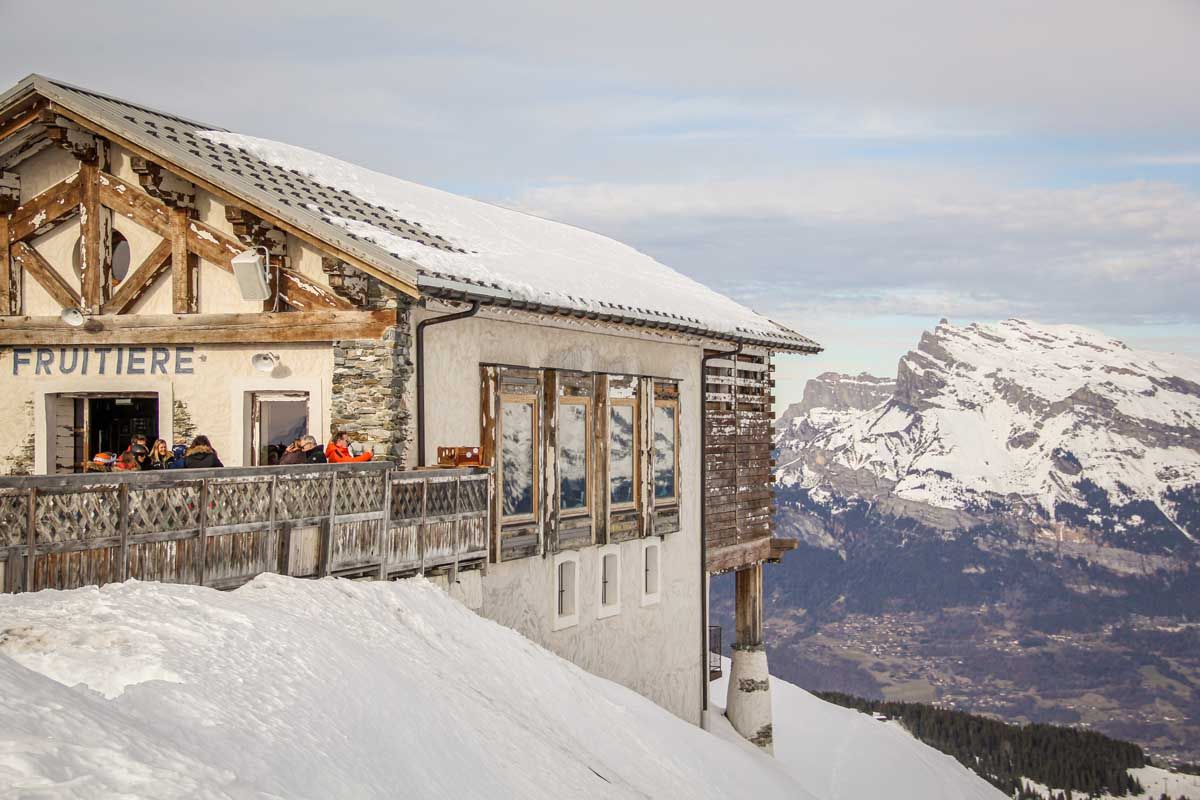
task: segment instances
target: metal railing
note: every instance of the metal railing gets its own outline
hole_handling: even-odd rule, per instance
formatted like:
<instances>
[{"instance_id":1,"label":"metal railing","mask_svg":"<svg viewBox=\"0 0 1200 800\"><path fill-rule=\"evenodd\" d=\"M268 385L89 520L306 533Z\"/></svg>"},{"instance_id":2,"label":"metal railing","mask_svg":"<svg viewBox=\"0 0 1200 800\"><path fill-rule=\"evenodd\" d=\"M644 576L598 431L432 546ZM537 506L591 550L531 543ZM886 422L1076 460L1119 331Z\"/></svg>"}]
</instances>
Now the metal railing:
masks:
<instances>
[{"instance_id":1,"label":"metal railing","mask_svg":"<svg viewBox=\"0 0 1200 800\"><path fill-rule=\"evenodd\" d=\"M387 577L484 562L487 556L488 470L479 468L404 471L387 462L355 463L0 478L0 589L10 592L76 588L131 578L232 588L265 571L305 577L331 575Z\"/></svg>"}]
</instances>

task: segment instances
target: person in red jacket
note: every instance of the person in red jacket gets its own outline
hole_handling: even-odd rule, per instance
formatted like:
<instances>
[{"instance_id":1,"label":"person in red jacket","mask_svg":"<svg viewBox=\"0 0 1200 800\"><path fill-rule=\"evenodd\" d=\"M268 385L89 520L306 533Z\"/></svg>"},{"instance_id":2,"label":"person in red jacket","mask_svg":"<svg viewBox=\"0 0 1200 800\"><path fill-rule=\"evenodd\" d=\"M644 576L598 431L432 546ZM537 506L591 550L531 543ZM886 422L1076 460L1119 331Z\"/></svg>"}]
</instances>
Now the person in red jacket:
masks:
<instances>
[{"instance_id":1,"label":"person in red jacket","mask_svg":"<svg viewBox=\"0 0 1200 800\"><path fill-rule=\"evenodd\" d=\"M345 431L335 433L332 439L326 448L325 453L328 463L364 462L372 460L372 452L364 452L357 456L352 454L349 447L350 441L349 436Z\"/></svg>"}]
</instances>

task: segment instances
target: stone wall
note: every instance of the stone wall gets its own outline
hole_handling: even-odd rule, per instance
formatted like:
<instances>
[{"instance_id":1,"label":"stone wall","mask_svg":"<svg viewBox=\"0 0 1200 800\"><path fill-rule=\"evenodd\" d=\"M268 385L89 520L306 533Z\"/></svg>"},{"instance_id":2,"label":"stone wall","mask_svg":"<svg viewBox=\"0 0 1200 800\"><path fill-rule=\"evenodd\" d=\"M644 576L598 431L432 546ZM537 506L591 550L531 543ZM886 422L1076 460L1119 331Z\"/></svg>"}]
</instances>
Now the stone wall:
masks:
<instances>
[{"instance_id":1,"label":"stone wall","mask_svg":"<svg viewBox=\"0 0 1200 800\"><path fill-rule=\"evenodd\" d=\"M411 304L408 300L389 299L385 304L396 309L396 325L389 328L381 340L342 340L333 342L333 374L331 392L331 428L349 432L352 440L373 445L376 456L403 465L413 414L405 396L405 387L414 368L412 349Z\"/></svg>"}]
</instances>

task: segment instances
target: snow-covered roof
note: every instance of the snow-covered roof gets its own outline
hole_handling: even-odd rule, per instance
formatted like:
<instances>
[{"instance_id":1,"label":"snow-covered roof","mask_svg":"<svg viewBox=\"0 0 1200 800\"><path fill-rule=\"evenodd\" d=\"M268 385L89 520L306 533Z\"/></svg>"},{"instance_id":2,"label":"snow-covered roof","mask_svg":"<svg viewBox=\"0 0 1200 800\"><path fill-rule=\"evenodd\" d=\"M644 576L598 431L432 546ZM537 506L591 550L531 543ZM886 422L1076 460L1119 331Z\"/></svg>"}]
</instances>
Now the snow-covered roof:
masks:
<instances>
[{"instance_id":1,"label":"snow-covered roof","mask_svg":"<svg viewBox=\"0 0 1200 800\"><path fill-rule=\"evenodd\" d=\"M34 75L0 97L0 113L37 94L173 166L314 237L385 280L433 297L476 299L486 303L670 330L794 352L819 352L818 344L689 278L629 246L590 231L409 182L298 147L234 133Z\"/></svg>"}]
</instances>

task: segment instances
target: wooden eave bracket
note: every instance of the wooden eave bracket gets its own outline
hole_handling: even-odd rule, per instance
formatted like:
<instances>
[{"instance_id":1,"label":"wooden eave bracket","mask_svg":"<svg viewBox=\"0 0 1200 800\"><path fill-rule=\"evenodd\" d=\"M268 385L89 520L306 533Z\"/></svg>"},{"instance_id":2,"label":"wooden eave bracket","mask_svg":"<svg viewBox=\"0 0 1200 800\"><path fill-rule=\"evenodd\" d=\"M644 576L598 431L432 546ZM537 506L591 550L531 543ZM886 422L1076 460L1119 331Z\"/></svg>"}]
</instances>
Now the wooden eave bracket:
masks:
<instances>
[{"instance_id":1,"label":"wooden eave bracket","mask_svg":"<svg viewBox=\"0 0 1200 800\"><path fill-rule=\"evenodd\" d=\"M0 213L8 214L20 206L20 174L0 170Z\"/></svg>"},{"instance_id":2,"label":"wooden eave bracket","mask_svg":"<svg viewBox=\"0 0 1200 800\"><path fill-rule=\"evenodd\" d=\"M147 194L162 201L170 207L195 208L195 189L194 185L176 176L156 163L135 155L131 160L131 168L138 175L140 184Z\"/></svg>"},{"instance_id":3,"label":"wooden eave bracket","mask_svg":"<svg viewBox=\"0 0 1200 800\"><path fill-rule=\"evenodd\" d=\"M70 120L55 113L53 109L47 108L39 112L38 119L45 127L45 134L47 138L70 153L81 162L96 163L102 154L103 143L98 136L81 128Z\"/></svg>"}]
</instances>

